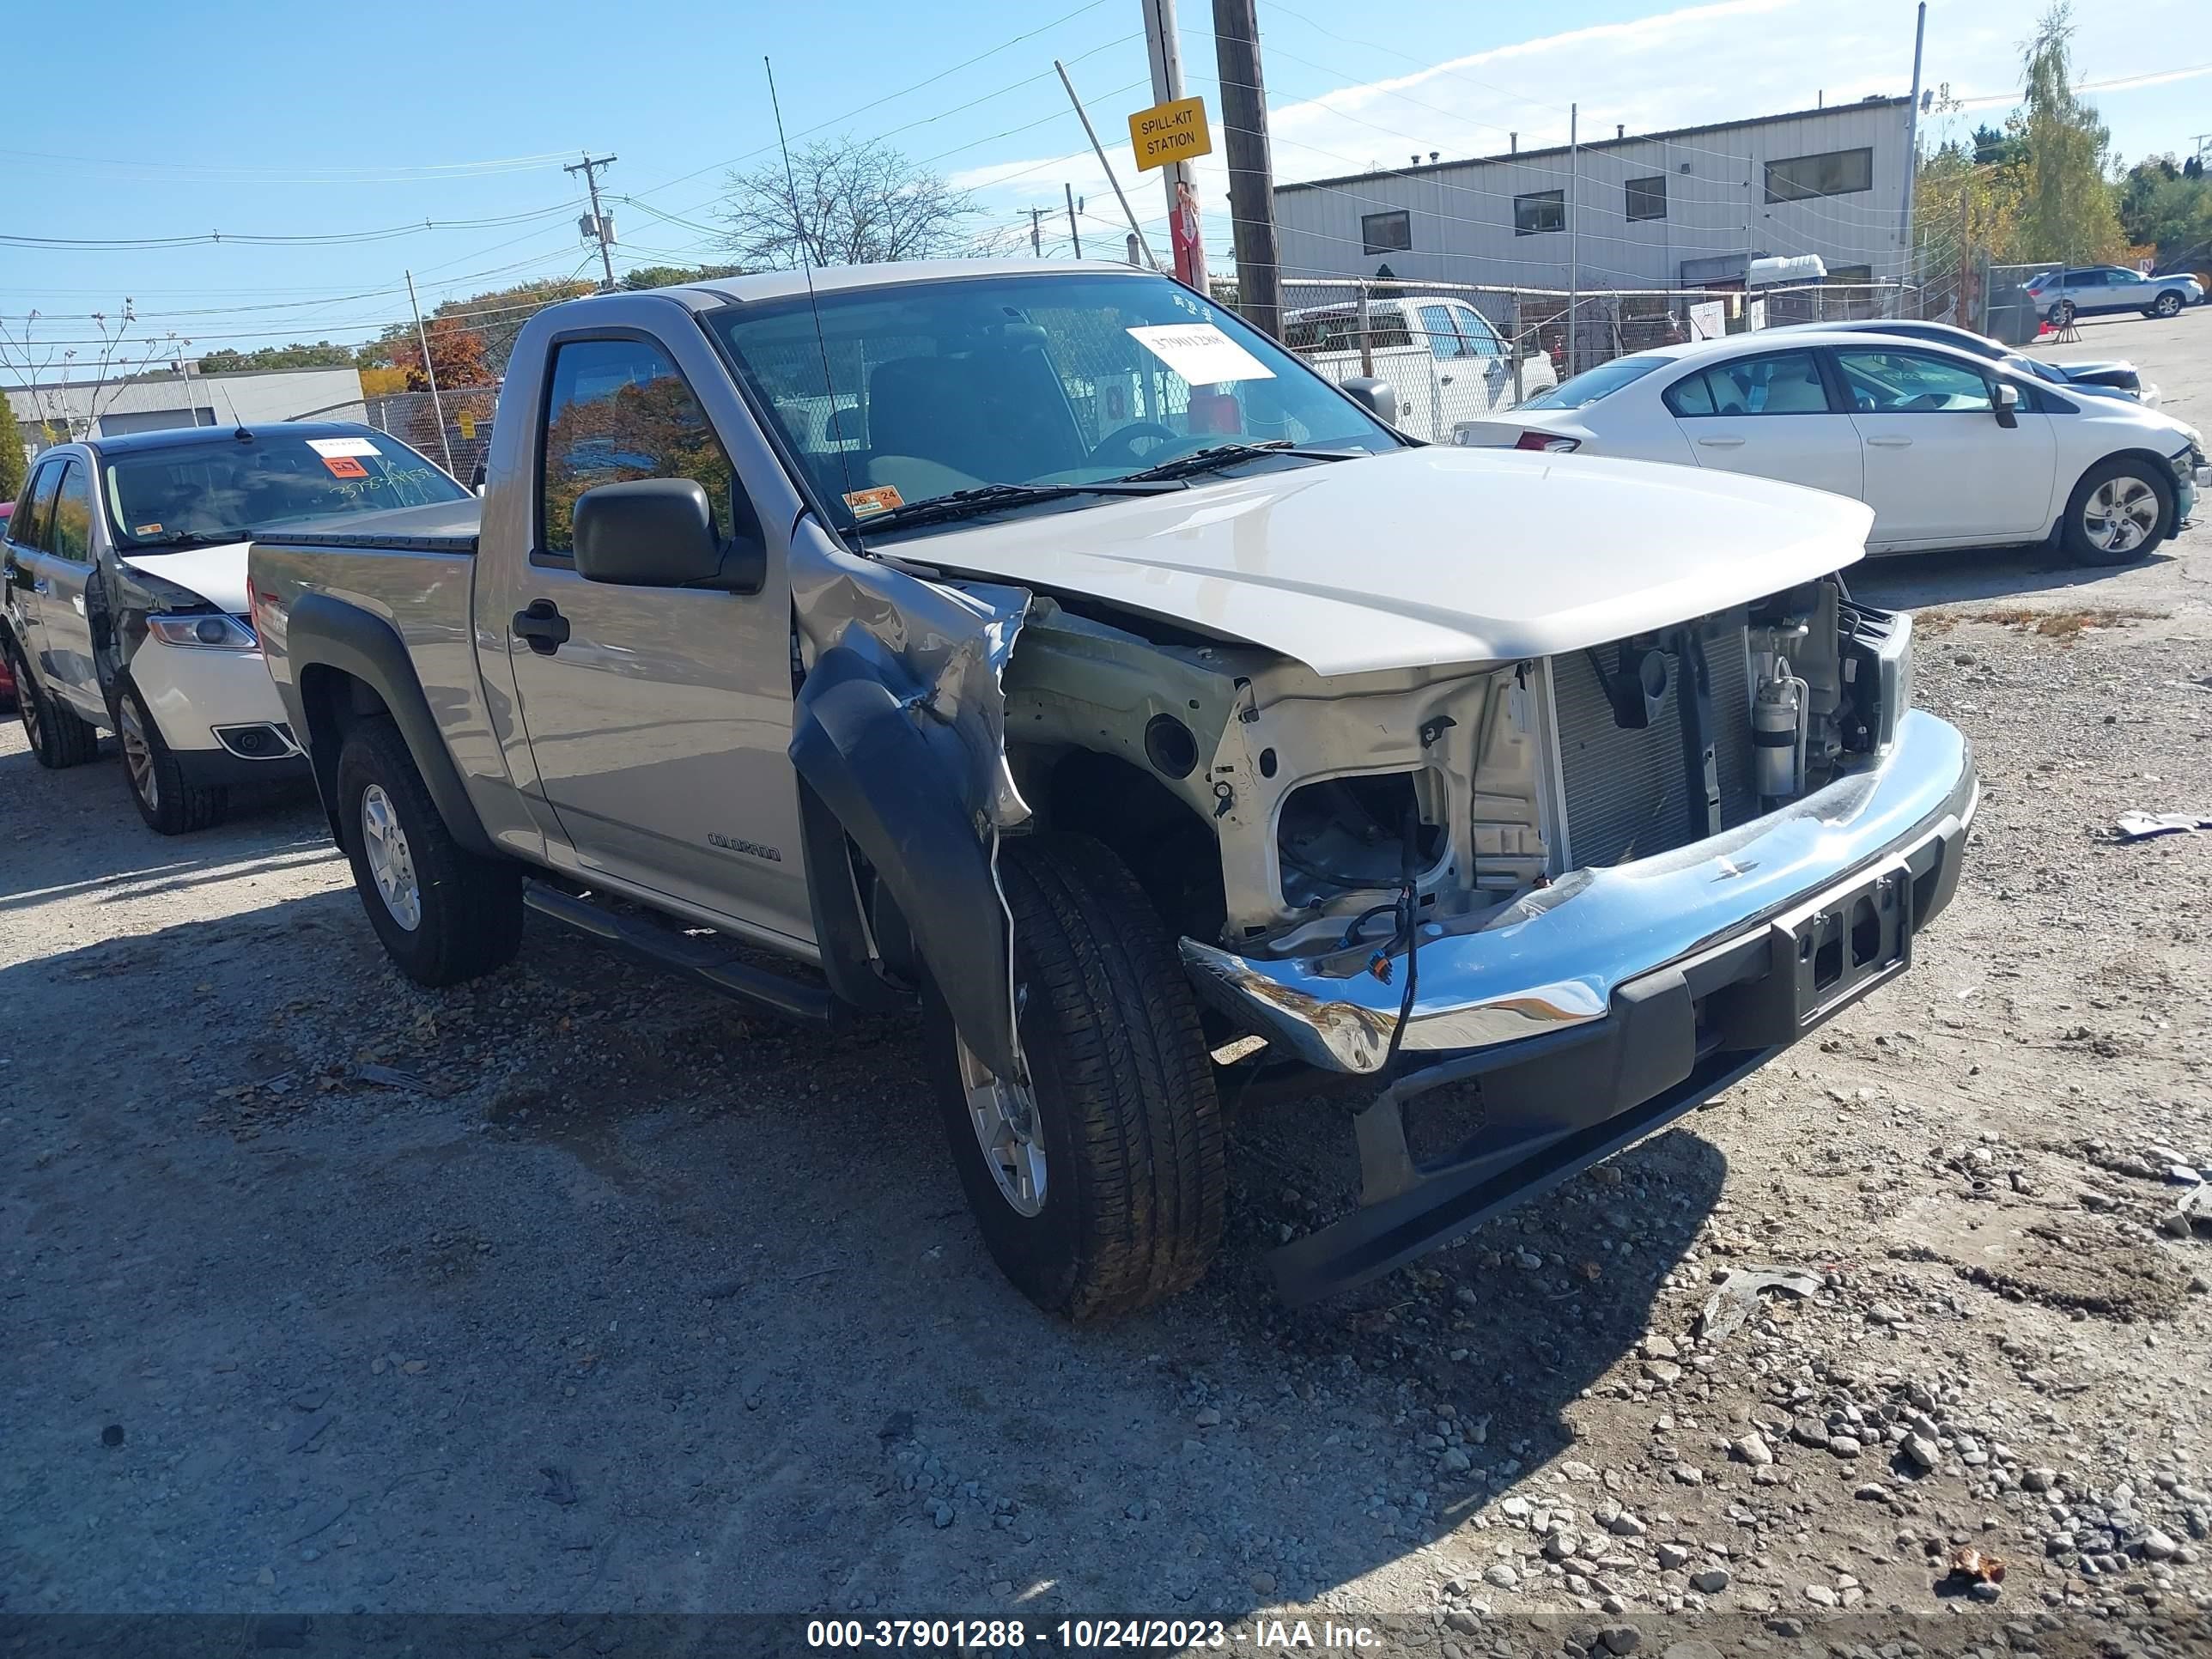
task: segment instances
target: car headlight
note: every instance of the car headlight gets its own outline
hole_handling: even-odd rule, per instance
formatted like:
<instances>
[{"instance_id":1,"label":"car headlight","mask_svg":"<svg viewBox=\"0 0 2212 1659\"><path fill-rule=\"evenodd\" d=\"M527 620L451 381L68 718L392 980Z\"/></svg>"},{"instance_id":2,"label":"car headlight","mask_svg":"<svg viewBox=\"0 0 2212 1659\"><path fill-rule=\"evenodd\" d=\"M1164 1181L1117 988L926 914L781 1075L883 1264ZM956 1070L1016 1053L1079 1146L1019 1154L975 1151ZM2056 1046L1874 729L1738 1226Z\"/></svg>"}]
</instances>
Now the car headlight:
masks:
<instances>
[{"instance_id":1,"label":"car headlight","mask_svg":"<svg viewBox=\"0 0 2212 1659\"><path fill-rule=\"evenodd\" d=\"M258 642L252 632L236 618L219 612L179 615L157 615L147 618L149 635L164 643L179 647L238 650L255 649Z\"/></svg>"}]
</instances>

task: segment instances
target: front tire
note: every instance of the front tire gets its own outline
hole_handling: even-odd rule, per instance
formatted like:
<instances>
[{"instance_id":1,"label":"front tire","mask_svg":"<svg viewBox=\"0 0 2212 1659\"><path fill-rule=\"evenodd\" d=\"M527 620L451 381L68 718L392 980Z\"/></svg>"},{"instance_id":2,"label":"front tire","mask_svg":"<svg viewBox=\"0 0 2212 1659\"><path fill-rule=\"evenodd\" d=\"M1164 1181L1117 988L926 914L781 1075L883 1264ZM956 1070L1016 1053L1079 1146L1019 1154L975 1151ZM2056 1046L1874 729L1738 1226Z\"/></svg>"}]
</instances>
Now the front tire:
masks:
<instances>
[{"instance_id":1,"label":"front tire","mask_svg":"<svg viewBox=\"0 0 2212 1659\"><path fill-rule=\"evenodd\" d=\"M2173 513L2171 488L2149 462L2123 457L2102 462L2087 471L2069 500L2061 535L2062 546L2077 563L2094 568L2133 563L2148 556L2164 539Z\"/></svg>"},{"instance_id":2,"label":"front tire","mask_svg":"<svg viewBox=\"0 0 2212 1659\"><path fill-rule=\"evenodd\" d=\"M118 689L114 709L125 777L141 817L157 834L173 836L202 830L220 824L229 813L228 789L222 787L189 787L180 765L135 685L126 681Z\"/></svg>"},{"instance_id":3,"label":"front tire","mask_svg":"<svg viewBox=\"0 0 2212 1659\"><path fill-rule=\"evenodd\" d=\"M50 694L33 678L26 656L10 637L6 645L15 682L17 714L29 745L40 765L49 769L61 769L87 763L97 755L98 729Z\"/></svg>"},{"instance_id":4,"label":"front tire","mask_svg":"<svg viewBox=\"0 0 2212 1659\"><path fill-rule=\"evenodd\" d=\"M2176 291L2167 291L2159 295L2146 315L2160 319L2170 319L2179 314L2185 304L2183 295Z\"/></svg>"},{"instance_id":5,"label":"front tire","mask_svg":"<svg viewBox=\"0 0 2212 1659\"><path fill-rule=\"evenodd\" d=\"M361 720L346 734L337 769L340 831L364 909L385 948L399 969L419 985L435 988L480 976L511 962L520 947L523 908L520 872L510 863L475 854L460 847L446 825L395 723L380 716Z\"/></svg>"},{"instance_id":6,"label":"front tire","mask_svg":"<svg viewBox=\"0 0 2212 1659\"><path fill-rule=\"evenodd\" d=\"M1028 1088L996 1080L961 1041L933 988L925 994L925 1030L951 1151L987 1248L1005 1275L1037 1306L1080 1323L1131 1315L1191 1286L1202 1276L1221 1243L1226 1194L1224 1135L1196 1006L1170 932L1120 859L1091 838L1054 834L1007 842L999 854L1000 877L1012 917L1019 1036L1031 1075Z\"/></svg>"}]
</instances>

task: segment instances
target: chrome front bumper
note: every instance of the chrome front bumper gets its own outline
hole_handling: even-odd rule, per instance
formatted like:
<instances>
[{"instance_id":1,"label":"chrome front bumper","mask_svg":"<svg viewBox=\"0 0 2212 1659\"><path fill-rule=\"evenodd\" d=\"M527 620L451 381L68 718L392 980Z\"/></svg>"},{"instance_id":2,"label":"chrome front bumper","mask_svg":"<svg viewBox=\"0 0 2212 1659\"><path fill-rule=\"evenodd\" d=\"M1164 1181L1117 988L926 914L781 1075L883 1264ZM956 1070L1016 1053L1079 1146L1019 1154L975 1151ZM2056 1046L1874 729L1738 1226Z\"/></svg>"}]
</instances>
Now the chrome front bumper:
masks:
<instances>
[{"instance_id":1,"label":"chrome front bumper","mask_svg":"<svg viewBox=\"0 0 2212 1659\"><path fill-rule=\"evenodd\" d=\"M1929 882L1922 921L1948 898L1979 787L1968 739L1937 717L1915 709L1902 718L1892 748L1879 764L1724 835L1631 865L1574 872L1464 933L1424 939L1419 950L1417 995L1401 1046L1407 1052L1465 1053L1565 1031L1605 1018L1622 986L1799 911L1875 866L1902 863L1913 880ZM1244 958L1185 937L1181 953L1196 988L1218 1007L1310 1065L1363 1074L1382 1067L1400 1012L1403 981L1387 984L1369 973L1322 975L1312 961Z\"/></svg>"}]
</instances>

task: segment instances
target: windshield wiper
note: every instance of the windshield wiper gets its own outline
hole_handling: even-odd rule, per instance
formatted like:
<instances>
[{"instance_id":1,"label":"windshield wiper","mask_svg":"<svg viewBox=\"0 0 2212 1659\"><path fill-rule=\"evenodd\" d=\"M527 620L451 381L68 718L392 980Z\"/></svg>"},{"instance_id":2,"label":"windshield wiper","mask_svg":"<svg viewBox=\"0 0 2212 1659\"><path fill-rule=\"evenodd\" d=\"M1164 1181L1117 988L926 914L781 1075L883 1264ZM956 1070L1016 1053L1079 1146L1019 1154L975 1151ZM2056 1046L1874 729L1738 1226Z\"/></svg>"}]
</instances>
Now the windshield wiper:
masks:
<instances>
[{"instance_id":1,"label":"windshield wiper","mask_svg":"<svg viewBox=\"0 0 2212 1659\"><path fill-rule=\"evenodd\" d=\"M1120 495L1153 495L1178 486L1164 481L1117 479L1094 483L1045 484L988 483L901 505L888 511L856 519L856 526L863 535L882 530L975 516L1018 503L1057 499L1084 493Z\"/></svg>"},{"instance_id":2,"label":"windshield wiper","mask_svg":"<svg viewBox=\"0 0 2212 1659\"><path fill-rule=\"evenodd\" d=\"M1219 468L1244 459L1269 455L1284 455L1318 460L1341 460L1358 458L1370 452L1325 450L1301 447L1287 440L1235 441L1205 447L1124 476L1123 483L1174 479Z\"/></svg>"},{"instance_id":3,"label":"windshield wiper","mask_svg":"<svg viewBox=\"0 0 2212 1659\"><path fill-rule=\"evenodd\" d=\"M173 550L195 547L224 544L250 539L252 532L246 529L217 533L197 532L179 532L170 535L149 538L134 538L127 551L155 550Z\"/></svg>"}]
</instances>

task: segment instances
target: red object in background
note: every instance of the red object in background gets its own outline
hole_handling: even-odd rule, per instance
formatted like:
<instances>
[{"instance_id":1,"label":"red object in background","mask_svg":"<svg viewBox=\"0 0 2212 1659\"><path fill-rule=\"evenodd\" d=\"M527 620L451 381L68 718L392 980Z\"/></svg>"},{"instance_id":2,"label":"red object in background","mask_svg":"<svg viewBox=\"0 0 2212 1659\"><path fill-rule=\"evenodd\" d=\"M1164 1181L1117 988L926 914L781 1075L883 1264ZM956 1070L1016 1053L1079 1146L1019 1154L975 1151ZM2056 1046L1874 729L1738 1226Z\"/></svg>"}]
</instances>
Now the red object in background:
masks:
<instances>
[{"instance_id":1,"label":"red object in background","mask_svg":"<svg viewBox=\"0 0 2212 1659\"><path fill-rule=\"evenodd\" d=\"M1194 389L1189 395L1187 416L1188 431L1194 434L1205 433L1234 434L1242 430L1242 410L1234 394L1220 392L1203 392Z\"/></svg>"},{"instance_id":2,"label":"red object in background","mask_svg":"<svg viewBox=\"0 0 2212 1659\"><path fill-rule=\"evenodd\" d=\"M1202 294L1208 294L1208 280L1201 235L1198 200L1187 179L1176 185L1176 205L1169 218L1175 275L1178 281Z\"/></svg>"}]
</instances>

